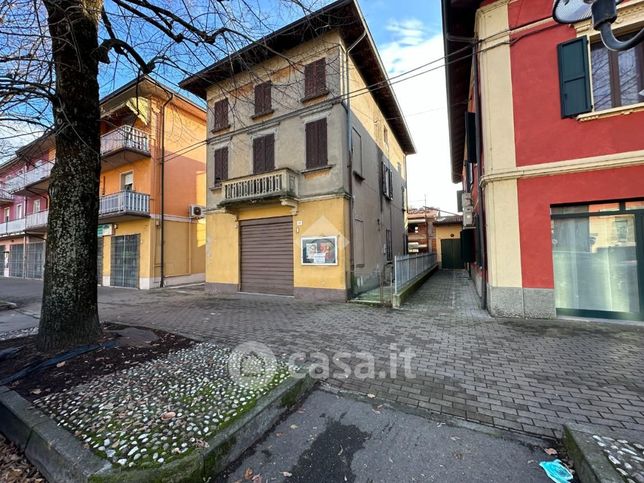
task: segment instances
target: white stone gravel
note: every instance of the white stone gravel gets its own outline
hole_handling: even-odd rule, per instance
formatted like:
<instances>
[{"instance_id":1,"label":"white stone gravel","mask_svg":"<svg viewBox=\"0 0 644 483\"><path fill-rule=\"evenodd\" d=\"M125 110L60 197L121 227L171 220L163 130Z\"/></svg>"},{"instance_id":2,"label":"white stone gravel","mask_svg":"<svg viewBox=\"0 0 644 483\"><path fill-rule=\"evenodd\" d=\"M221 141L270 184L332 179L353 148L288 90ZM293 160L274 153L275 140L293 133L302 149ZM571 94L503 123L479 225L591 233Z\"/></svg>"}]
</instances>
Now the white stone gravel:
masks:
<instances>
[{"instance_id":1,"label":"white stone gravel","mask_svg":"<svg viewBox=\"0 0 644 483\"><path fill-rule=\"evenodd\" d=\"M94 451L117 466L128 467L149 467L168 462L197 448L203 448L216 433L253 406L257 400L289 377L289 368L283 361L276 361L273 372L252 385L231 378L228 369L229 356L241 357L230 349L211 343L201 343L190 348L172 353L161 359L149 361L58 393L48 395L36 400L35 404ZM243 360L244 372L262 373L262 362L251 357Z\"/></svg>"},{"instance_id":2,"label":"white stone gravel","mask_svg":"<svg viewBox=\"0 0 644 483\"><path fill-rule=\"evenodd\" d=\"M615 439L607 436L593 435L596 444L601 448L615 468L625 480L628 483L644 483L644 444L630 441L623 439Z\"/></svg>"}]
</instances>

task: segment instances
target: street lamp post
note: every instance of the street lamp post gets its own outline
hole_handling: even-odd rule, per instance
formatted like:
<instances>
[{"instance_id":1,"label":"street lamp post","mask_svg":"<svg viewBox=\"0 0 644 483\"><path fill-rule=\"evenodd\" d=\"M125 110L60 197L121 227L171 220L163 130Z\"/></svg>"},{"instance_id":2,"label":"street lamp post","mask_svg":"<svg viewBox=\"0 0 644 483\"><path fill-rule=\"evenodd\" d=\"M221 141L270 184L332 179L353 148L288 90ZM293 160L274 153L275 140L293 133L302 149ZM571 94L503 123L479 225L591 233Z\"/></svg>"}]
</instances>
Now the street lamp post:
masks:
<instances>
[{"instance_id":1,"label":"street lamp post","mask_svg":"<svg viewBox=\"0 0 644 483\"><path fill-rule=\"evenodd\" d=\"M625 41L618 40L615 36L610 25L617 19L617 4L623 0L555 0L553 8L553 17L558 23L568 24L577 22L592 18L594 29L600 32L603 44L610 50L619 51L627 50L635 46L644 40L644 29L640 30L636 35Z\"/></svg>"}]
</instances>

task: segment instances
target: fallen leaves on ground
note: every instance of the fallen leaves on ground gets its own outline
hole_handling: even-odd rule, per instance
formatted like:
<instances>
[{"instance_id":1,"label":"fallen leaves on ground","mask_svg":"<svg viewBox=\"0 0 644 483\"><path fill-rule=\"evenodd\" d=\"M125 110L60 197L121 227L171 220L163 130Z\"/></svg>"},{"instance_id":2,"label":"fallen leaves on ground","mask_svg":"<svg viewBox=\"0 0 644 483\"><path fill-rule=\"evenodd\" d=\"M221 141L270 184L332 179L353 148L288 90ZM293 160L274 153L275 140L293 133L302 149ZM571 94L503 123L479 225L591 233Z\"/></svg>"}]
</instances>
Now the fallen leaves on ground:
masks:
<instances>
[{"instance_id":1,"label":"fallen leaves on ground","mask_svg":"<svg viewBox=\"0 0 644 483\"><path fill-rule=\"evenodd\" d=\"M285 477L291 477L292 475L293 474L287 471L283 471L282 474Z\"/></svg>"},{"instance_id":2,"label":"fallen leaves on ground","mask_svg":"<svg viewBox=\"0 0 644 483\"><path fill-rule=\"evenodd\" d=\"M556 449L552 448L548 448L544 450L545 453L551 456L556 456L558 453Z\"/></svg>"},{"instance_id":3,"label":"fallen leaves on ground","mask_svg":"<svg viewBox=\"0 0 644 483\"><path fill-rule=\"evenodd\" d=\"M10 443L0 434L0 481L4 483L45 483L46 481L35 468L14 445Z\"/></svg>"},{"instance_id":4,"label":"fallen leaves on ground","mask_svg":"<svg viewBox=\"0 0 644 483\"><path fill-rule=\"evenodd\" d=\"M243 477L244 477L244 480L249 481L253 479L253 476L254 472L252 468L249 467L245 469Z\"/></svg>"}]
</instances>

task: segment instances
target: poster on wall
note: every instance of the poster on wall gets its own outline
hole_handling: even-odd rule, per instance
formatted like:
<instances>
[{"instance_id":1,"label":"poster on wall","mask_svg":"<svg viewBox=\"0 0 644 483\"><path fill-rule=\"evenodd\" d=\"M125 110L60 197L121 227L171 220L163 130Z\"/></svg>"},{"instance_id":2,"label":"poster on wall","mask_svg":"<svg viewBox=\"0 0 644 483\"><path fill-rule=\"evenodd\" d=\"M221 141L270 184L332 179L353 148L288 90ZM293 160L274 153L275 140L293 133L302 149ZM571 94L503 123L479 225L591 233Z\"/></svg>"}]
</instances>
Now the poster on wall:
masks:
<instances>
[{"instance_id":1,"label":"poster on wall","mask_svg":"<svg viewBox=\"0 0 644 483\"><path fill-rule=\"evenodd\" d=\"M302 251L302 265L337 265L337 236L326 236L324 237L302 237L301 241Z\"/></svg>"}]
</instances>

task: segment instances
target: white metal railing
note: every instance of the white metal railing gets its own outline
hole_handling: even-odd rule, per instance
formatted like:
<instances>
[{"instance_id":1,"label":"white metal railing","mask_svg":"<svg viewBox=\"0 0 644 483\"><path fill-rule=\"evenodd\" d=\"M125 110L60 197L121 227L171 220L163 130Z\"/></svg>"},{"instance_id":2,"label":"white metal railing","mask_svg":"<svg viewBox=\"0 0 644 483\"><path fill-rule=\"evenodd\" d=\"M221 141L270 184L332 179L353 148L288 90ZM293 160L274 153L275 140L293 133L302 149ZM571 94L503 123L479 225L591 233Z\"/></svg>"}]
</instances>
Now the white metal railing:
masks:
<instances>
[{"instance_id":1,"label":"white metal railing","mask_svg":"<svg viewBox=\"0 0 644 483\"><path fill-rule=\"evenodd\" d=\"M396 256L394 262L394 293L399 294L405 286L421 277L431 270L437 265L435 253L423 253L423 254Z\"/></svg>"},{"instance_id":2,"label":"white metal railing","mask_svg":"<svg viewBox=\"0 0 644 483\"><path fill-rule=\"evenodd\" d=\"M149 205L150 195L131 191L122 191L111 195L101 196L99 208L99 216L104 215L122 213L149 214Z\"/></svg>"},{"instance_id":3,"label":"white metal railing","mask_svg":"<svg viewBox=\"0 0 644 483\"><path fill-rule=\"evenodd\" d=\"M39 212L30 214L25 217L26 224L26 228L32 228L46 226L48 219L48 210L44 210Z\"/></svg>"},{"instance_id":4,"label":"white metal railing","mask_svg":"<svg viewBox=\"0 0 644 483\"><path fill-rule=\"evenodd\" d=\"M26 221L24 217L19 219L10 221L2 223L0 223L0 235L23 232L26 227Z\"/></svg>"},{"instance_id":5,"label":"white metal railing","mask_svg":"<svg viewBox=\"0 0 644 483\"><path fill-rule=\"evenodd\" d=\"M54 163L54 161L47 161L23 173L15 174L13 178L6 181L6 189L10 192L15 192L23 189L26 187L41 181L49 177Z\"/></svg>"},{"instance_id":6,"label":"white metal railing","mask_svg":"<svg viewBox=\"0 0 644 483\"><path fill-rule=\"evenodd\" d=\"M222 183L224 202L248 200L278 195L284 195L297 196L297 188L298 174L289 169L282 169L266 173L228 180Z\"/></svg>"},{"instance_id":7,"label":"white metal railing","mask_svg":"<svg viewBox=\"0 0 644 483\"><path fill-rule=\"evenodd\" d=\"M122 126L101 136L101 154L105 154L114 151L122 149L132 149L146 153L149 153L149 140L148 133L139 129L129 126Z\"/></svg>"}]
</instances>

